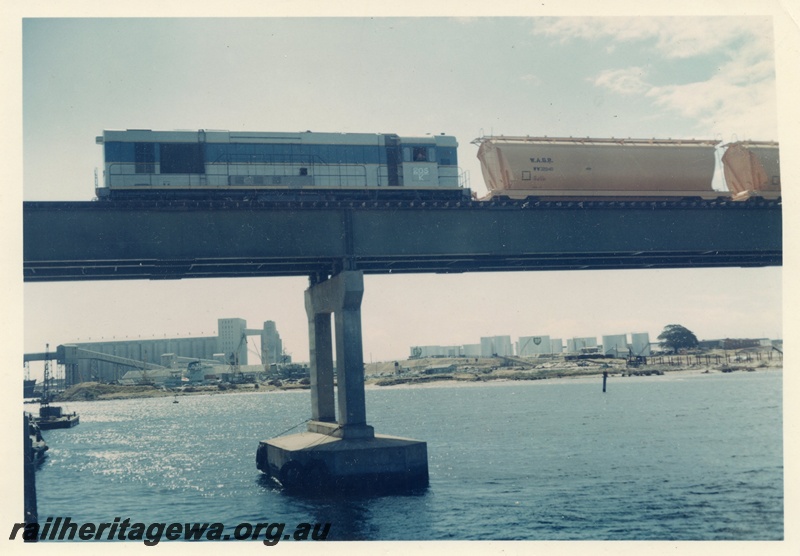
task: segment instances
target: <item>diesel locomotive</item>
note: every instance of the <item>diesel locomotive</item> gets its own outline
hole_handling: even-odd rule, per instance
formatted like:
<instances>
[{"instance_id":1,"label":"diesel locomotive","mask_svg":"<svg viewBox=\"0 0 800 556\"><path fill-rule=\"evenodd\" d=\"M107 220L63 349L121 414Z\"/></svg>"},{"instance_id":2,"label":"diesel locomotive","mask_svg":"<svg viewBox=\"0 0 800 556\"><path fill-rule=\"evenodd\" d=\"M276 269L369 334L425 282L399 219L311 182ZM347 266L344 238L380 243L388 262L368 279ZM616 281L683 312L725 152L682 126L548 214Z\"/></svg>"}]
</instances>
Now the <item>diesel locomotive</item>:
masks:
<instances>
[{"instance_id":1,"label":"diesel locomotive","mask_svg":"<svg viewBox=\"0 0 800 556\"><path fill-rule=\"evenodd\" d=\"M420 198L461 198L470 193L463 186L457 162L457 140L451 136L400 137L396 134L242 132L203 130L193 131L107 130L95 140L104 148L103 182L95 189L98 199L229 198L343 199L352 198L403 198L410 193Z\"/></svg>"}]
</instances>

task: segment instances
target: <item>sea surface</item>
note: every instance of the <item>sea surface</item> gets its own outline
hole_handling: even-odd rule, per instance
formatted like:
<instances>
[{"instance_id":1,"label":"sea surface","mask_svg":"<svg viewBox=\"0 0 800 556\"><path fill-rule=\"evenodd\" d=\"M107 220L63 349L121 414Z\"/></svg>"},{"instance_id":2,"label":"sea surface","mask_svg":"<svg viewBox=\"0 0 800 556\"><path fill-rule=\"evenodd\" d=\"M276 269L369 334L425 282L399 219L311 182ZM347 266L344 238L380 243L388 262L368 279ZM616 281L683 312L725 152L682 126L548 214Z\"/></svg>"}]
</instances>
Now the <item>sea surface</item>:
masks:
<instances>
[{"instance_id":1,"label":"sea surface","mask_svg":"<svg viewBox=\"0 0 800 556\"><path fill-rule=\"evenodd\" d=\"M782 370L763 370L725 374L674 373L655 377L610 378L604 395L601 378L367 389L367 418L377 432L427 441L431 484L425 492L413 495L353 498L311 499L285 495L255 468L255 454L259 441L277 436L311 417L308 391L228 394L160 398L61 404L80 415L81 425L69 430L44 431L50 455L36 475L40 523L48 517L69 516L73 522L111 522L116 516L134 522L220 522L230 534L239 523L286 523L289 530L299 523L331 523L328 540L774 540L784 539L782 420Z\"/></svg>"}]
</instances>

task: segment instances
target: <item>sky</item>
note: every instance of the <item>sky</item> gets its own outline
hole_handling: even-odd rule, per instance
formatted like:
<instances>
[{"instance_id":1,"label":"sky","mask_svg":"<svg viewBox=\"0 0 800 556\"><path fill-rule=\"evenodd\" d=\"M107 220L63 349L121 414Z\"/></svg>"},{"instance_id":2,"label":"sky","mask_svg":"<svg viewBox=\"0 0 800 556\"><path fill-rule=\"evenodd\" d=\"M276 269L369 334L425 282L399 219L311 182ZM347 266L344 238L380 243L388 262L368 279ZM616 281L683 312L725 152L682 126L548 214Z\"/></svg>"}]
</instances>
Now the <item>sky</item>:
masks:
<instances>
[{"instance_id":1,"label":"sky","mask_svg":"<svg viewBox=\"0 0 800 556\"><path fill-rule=\"evenodd\" d=\"M450 134L459 138L459 165L470 174L470 187L485 193L473 139L488 134L523 135L782 140L787 129L779 126L777 75L792 64L778 64L785 16L774 6L776 16L751 14L654 17L524 16L392 17L147 18L21 17L18 21L21 52L22 201L88 201L94 197L94 171L102 166L101 149L94 140L105 129L217 129L263 131L393 132L401 135ZM405 359L412 345L467 345L492 335L572 337L648 332L653 341L667 324L683 324L701 339L729 337L784 337L782 268L585 271L441 275L366 276L362 317L365 362ZM19 284L23 323L20 347L27 353L76 341L215 335L218 317L241 317L254 329L274 319L287 351L295 361L308 361L307 324L303 301L306 278L241 279Z\"/></svg>"}]
</instances>

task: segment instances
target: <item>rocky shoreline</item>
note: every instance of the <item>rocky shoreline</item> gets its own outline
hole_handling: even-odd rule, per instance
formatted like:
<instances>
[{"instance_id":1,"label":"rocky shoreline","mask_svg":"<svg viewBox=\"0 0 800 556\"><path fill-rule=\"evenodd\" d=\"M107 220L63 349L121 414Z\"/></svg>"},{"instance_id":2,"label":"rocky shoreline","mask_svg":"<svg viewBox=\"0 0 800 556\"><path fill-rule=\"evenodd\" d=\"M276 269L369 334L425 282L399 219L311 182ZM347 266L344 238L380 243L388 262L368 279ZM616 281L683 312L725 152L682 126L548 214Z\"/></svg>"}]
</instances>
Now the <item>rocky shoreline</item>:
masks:
<instances>
[{"instance_id":1,"label":"rocky shoreline","mask_svg":"<svg viewBox=\"0 0 800 556\"><path fill-rule=\"evenodd\" d=\"M778 370L782 369L782 361L754 361L713 365L651 365L634 367L628 366L624 360L612 359L596 359L571 362L557 360L534 364L519 362L500 361L496 358L479 359L413 360L401 362L370 363L366 365L366 386L372 388L429 386L434 385L498 383L514 381L561 380L597 377L607 373L608 377L658 376L669 374L698 374L748 372ZM60 394L56 400L61 402L115 400L156 397L173 397L235 393L306 390L310 388L308 380L296 381L272 380L268 382L241 384L224 384L201 386L192 386L175 389L145 385L126 386L93 382L80 383Z\"/></svg>"},{"instance_id":2,"label":"rocky shoreline","mask_svg":"<svg viewBox=\"0 0 800 556\"><path fill-rule=\"evenodd\" d=\"M180 389L171 389L148 385L126 385L106 384L95 382L84 382L70 388L58 395L55 401L60 402L118 400L127 399L165 397L177 397L199 395L214 395L218 394L286 390L298 390L309 389L307 385L298 384L275 386L266 383L256 384L218 385L187 387Z\"/></svg>"}]
</instances>

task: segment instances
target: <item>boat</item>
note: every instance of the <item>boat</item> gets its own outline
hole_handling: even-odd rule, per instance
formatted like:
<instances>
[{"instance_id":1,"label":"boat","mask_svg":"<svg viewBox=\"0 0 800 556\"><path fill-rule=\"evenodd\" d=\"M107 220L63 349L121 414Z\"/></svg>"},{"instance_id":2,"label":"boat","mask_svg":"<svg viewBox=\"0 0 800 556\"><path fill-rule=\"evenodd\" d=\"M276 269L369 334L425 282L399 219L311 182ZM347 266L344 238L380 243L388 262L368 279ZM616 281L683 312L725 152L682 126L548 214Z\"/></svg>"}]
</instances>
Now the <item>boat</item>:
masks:
<instances>
[{"instance_id":1,"label":"boat","mask_svg":"<svg viewBox=\"0 0 800 556\"><path fill-rule=\"evenodd\" d=\"M34 418L34 422L38 425L39 429L44 430L70 428L79 424L79 418L75 412L71 414L65 414L60 406L52 406L50 403L52 396L49 391L49 359L45 358L44 377L42 388L42 396L40 400L40 405L39 416Z\"/></svg>"},{"instance_id":2,"label":"boat","mask_svg":"<svg viewBox=\"0 0 800 556\"><path fill-rule=\"evenodd\" d=\"M26 399L35 397L35 391L36 379L24 379L24 398Z\"/></svg>"},{"instance_id":3,"label":"boat","mask_svg":"<svg viewBox=\"0 0 800 556\"><path fill-rule=\"evenodd\" d=\"M31 448L31 461L35 464L42 462L47 456L48 447L41 434L41 430L30 413L26 413L27 430Z\"/></svg>"},{"instance_id":4,"label":"boat","mask_svg":"<svg viewBox=\"0 0 800 556\"><path fill-rule=\"evenodd\" d=\"M65 414L60 406L52 406L43 401L40 407L39 416L34 418L34 421L41 430L48 430L55 429L70 428L79 424L79 416L74 412L71 414Z\"/></svg>"}]
</instances>

